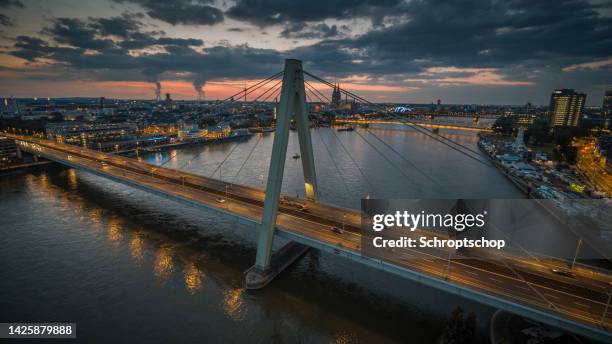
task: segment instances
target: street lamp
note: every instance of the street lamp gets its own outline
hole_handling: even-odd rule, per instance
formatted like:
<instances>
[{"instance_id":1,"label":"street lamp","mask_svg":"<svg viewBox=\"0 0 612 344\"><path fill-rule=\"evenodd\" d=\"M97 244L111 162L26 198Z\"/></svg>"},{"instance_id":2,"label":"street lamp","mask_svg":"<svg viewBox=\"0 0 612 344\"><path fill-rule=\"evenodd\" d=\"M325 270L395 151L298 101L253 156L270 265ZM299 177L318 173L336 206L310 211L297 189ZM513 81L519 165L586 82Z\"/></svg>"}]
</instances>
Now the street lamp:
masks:
<instances>
[{"instance_id":1,"label":"street lamp","mask_svg":"<svg viewBox=\"0 0 612 344\"><path fill-rule=\"evenodd\" d=\"M573 258L570 270L573 270L575 265L576 260L579 252L579 250L582 244L582 238L579 238L579 241L578 241L575 254Z\"/></svg>"}]
</instances>

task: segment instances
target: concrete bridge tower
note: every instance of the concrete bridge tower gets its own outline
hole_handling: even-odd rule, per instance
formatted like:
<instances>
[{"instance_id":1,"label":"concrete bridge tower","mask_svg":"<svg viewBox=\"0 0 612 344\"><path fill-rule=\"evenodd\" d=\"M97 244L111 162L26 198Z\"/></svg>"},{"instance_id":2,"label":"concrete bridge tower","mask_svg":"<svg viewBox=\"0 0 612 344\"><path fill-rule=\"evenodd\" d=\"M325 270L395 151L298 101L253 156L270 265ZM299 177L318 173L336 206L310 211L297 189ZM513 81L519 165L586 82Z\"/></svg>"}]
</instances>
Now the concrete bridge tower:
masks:
<instances>
[{"instance_id":1,"label":"concrete bridge tower","mask_svg":"<svg viewBox=\"0 0 612 344\"><path fill-rule=\"evenodd\" d=\"M264 286L281 271L306 252L307 247L296 243L291 242L277 252L272 257L272 247L279 204L291 119L294 118L298 134L306 195L309 200L317 202L318 192L311 138L310 134L302 65L301 60L287 59L285 63L280 100L278 107L276 126L266 190L263 216L259 235L256 259L255 265L247 271L246 280L246 286L250 289L258 289ZM275 256L277 261L273 261Z\"/></svg>"}]
</instances>

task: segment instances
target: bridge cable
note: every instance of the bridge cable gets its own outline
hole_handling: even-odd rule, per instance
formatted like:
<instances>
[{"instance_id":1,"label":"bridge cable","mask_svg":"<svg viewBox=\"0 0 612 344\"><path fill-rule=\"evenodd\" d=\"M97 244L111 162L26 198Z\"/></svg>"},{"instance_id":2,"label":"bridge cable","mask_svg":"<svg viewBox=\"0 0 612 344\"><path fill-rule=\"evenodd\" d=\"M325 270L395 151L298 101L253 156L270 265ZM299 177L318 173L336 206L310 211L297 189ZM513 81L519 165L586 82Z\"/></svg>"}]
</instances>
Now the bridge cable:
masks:
<instances>
[{"instance_id":1,"label":"bridge cable","mask_svg":"<svg viewBox=\"0 0 612 344\"><path fill-rule=\"evenodd\" d=\"M317 88L313 86L306 80L304 80L306 86L310 88L315 91L321 96L329 103L331 103L331 99L329 98L324 94L320 91L316 89Z\"/></svg>"},{"instance_id":2,"label":"bridge cable","mask_svg":"<svg viewBox=\"0 0 612 344\"><path fill-rule=\"evenodd\" d=\"M439 134L437 134L432 131L422 127L416 122L409 121L408 119L400 117L392 113L389 113L385 108L385 112L389 115L399 119L401 124L408 126L414 130L423 134L445 145L454 150L471 158L472 159L484 164L489 167L492 167L488 161L484 161L480 159L480 153L464 145ZM362 101L374 106L381 108L381 105L372 103L365 99L351 92L341 88L339 88L340 91L354 98ZM473 156L465 152L459 150L455 147L451 146L440 139L447 141L466 150L476 154L476 156ZM334 84L329 83L330 87Z\"/></svg>"},{"instance_id":3,"label":"bridge cable","mask_svg":"<svg viewBox=\"0 0 612 344\"><path fill-rule=\"evenodd\" d=\"M390 115L397 118L402 122L402 120L409 123L401 123L406 125L410 124L417 127L422 130L437 136L445 140L462 147L463 148L471 152L480 156L480 152L477 151L469 147L452 140L442 135L434 133L434 132L428 129L419 126L417 122L414 122L408 121L401 117L395 114L391 113L388 115Z\"/></svg>"},{"instance_id":4,"label":"bridge cable","mask_svg":"<svg viewBox=\"0 0 612 344\"><path fill-rule=\"evenodd\" d=\"M488 162L482 160L478 157L473 156L445 142L440 139L441 138L465 149L480 155L477 151L475 151L470 148L455 141L434 133L421 127L419 127L417 123L410 121L406 119L402 119L400 122L403 124L408 125L404 122L407 122L411 124L413 129L420 132L433 139L466 156L482 164L491 168L495 168ZM378 108L383 108L381 105L373 103L364 98L342 88L338 88L341 92L351 97L356 100L359 100L363 102ZM323 79L305 71L304 70L304 74L305 74L329 86L330 87L335 88L335 85ZM386 110L385 108L385 112L388 113Z\"/></svg>"},{"instance_id":5,"label":"bridge cable","mask_svg":"<svg viewBox=\"0 0 612 344\"><path fill-rule=\"evenodd\" d=\"M282 87L279 86L276 91L275 91L271 93L262 100L262 102L266 101L270 98L275 99L272 101L276 102L276 100L281 93L282 91Z\"/></svg>"},{"instance_id":6,"label":"bridge cable","mask_svg":"<svg viewBox=\"0 0 612 344\"><path fill-rule=\"evenodd\" d=\"M259 135L257 140L256 142L251 149L249 153L237 172L232 179L234 180L238 177L240 173L243 169L253 153L260 142L263 136L264 135Z\"/></svg>"},{"instance_id":7,"label":"bridge cable","mask_svg":"<svg viewBox=\"0 0 612 344\"><path fill-rule=\"evenodd\" d=\"M411 161L402 154L389 144L375 134L372 130L368 130L368 133L371 135L380 142L386 147L390 150L392 151L404 161L432 183L439 187L440 187L440 184L416 165L416 164Z\"/></svg>"},{"instance_id":8,"label":"bridge cable","mask_svg":"<svg viewBox=\"0 0 612 344\"><path fill-rule=\"evenodd\" d=\"M307 86L306 85L305 90L311 93L315 98L319 100L320 103L326 103L317 93Z\"/></svg>"},{"instance_id":9,"label":"bridge cable","mask_svg":"<svg viewBox=\"0 0 612 344\"><path fill-rule=\"evenodd\" d=\"M276 78L284 73L285 72L281 71L267 78L262 80L255 84L246 88L235 94L220 101L219 103L223 103L230 100L234 99L239 95L241 95L246 92L250 89L252 89L263 83L266 83Z\"/></svg>"},{"instance_id":10,"label":"bridge cable","mask_svg":"<svg viewBox=\"0 0 612 344\"><path fill-rule=\"evenodd\" d=\"M337 164L329 149L328 145L327 145L319 131L320 130L315 130L319 138L326 150L329 156L329 157L333 164L345 188L346 192L347 199L350 198L350 191L344 178L343 177L338 165Z\"/></svg>"},{"instance_id":11,"label":"bridge cable","mask_svg":"<svg viewBox=\"0 0 612 344\"><path fill-rule=\"evenodd\" d=\"M306 97L310 99L309 103L314 103L317 99L317 95L311 91L309 89L305 88L305 93Z\"/></svg>"},{"instance_id":12,"label":"bridge cable","mask_svg":"<svg viewBox=\"0 0 612 344\"><path fill-rule=\"evenodd\" d=\"M213 177L217 171L220 171L220 169L239 145L240 144L236 143L235 144L225 157L217 167L210 175L209 177ZM220 179L222 182L222 178L220 173Z\"/></svg>"},{"instance_id":13,"label":"bridge cable","mask_svg":"<svg viewBox=\"0 0 612 344\"><path fill-rule=\"evenodd\" d=\"M285 72L282 71L275 74L239 92L217 103L216 105L223 103L247 91L249 93L257 89L266 85L274 80L280 76ZM180 167L178 169L180 170L197 158L200 157L203 151L200 151L191 158ZM171 159L158 166L162 166L177 155L174 156L170 158ZM275 84L275 86L282 82L282 78L280 81Z\"/></svg>"},{"instance_id":14,"label":"bridge cable","mask_svg":"<svg viewBox=\"0 0 612 344\"><path fill-rule=\"evenodd\" d=\"M283 87L279 86L277 88L262 100L261 102L266 102L270 97L275 98L274 94L275 95L278 96L278 94L280 94L282 88Z\"/></svg>"},{"instance_id":15,"label":"bridge cable","mask_svg":"<svg viewBox=\"0 0 612 344\"><path fill-rule=\"evenodd\" d=\"M307 104L311 102L311 97L309 93L308 93L306 89L305 90L304 95L306 104Z\"/></svg>"},{"instance_id":16,"label":"bridge cable","mask_svg":"<svg viewBox=\"0 0 612 344\"><path fill-rule=\"evenodd\" d=\"M357 162L350 152L348 150L344 144L337 135L335 131L331 128L330 129L330 130L346 154L357 168L364 180L368 185L368 194L375 190L375 189L373 185L369 180L362 169Z\"/></svg>"},{"instance_id":17,"label":"bridge cable","mask_svg":"<svg viewBox=\"0 0 612 344\"><path fill-rule=\"evenodd\" d=\"M257 102L259 98L260 98L265 95L272 90L274 90L282 81L282 79L275 84L269 88L264 92L263 92L258 96L254 99L253 98L252 102Z\"/></svg>"},{"instance_id":18,"label":"bridge cable","mask_svg":"<svg viewBox=\"0 0 612 344\"><path fill-rule=\"evenodd\" d=\"M387 112L382 105L373 103L366 99L354 93L342 88L338 87L339 91L355 99L368 104L376 107L381 108L388 114L397 117L397 115ZM475 151L470 148L452 140L438 134L437 135L444 139L449 141L465 149L477 154L481 154L479 152ZM335 85L321 78L309 73L305 71L303 72L310 76L332 88L336 87ZM425 131L425 132L433 134L433 132L427 129L418 126L418 123L410 121L404 118L400 118L402 120L418 127L418 129Z\"/></svg>"},{"instance_id":19,"label":"bridge cable","mask_svg":"<svg viewBox=\"0 0 612 344\"><path fill-rule=\"evenodd\" d=\"M268 80L264 83L258 86L253 86L250 88L245 89L246 93L245 91L244 97L248 96L249 94L253 93L257 90L261 88L275 80L276 80L277 76L273 78ZM282 82L282 79L279 81Z\"/></svg>"},{"instance_id":20,"label":"bridge cable","mask_svg":"<svg viewBox=\"0 0 612 344\"><path fill-rule=\"evenodd\" d=\"M380 150L368 140L357 130L353 131L365 142L378 153L381 157L387 161L387 163L395 168L403 175L408 179L410 179L410 176L405 173L402 168L398 166L391 160Z\"/></svg>"}]
</instances>

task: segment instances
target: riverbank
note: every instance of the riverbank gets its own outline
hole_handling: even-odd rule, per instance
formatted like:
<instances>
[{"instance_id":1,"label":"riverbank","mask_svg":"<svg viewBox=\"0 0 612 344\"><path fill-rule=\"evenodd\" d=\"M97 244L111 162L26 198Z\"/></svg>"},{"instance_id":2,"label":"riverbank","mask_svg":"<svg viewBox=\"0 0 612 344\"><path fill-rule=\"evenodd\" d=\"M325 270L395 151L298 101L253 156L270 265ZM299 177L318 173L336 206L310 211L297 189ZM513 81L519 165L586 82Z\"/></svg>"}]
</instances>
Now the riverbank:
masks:
<instances>
[{"instance_id":1,"label":"riverbank","mask_svg":"<svg viewBox=\"0 0 612 344\"><path fill-rule=\"evenodd\" d=\"M202 145L213 144L236 141L245 140L252 136L252 134L246 134L242 135L230 135L229 137L211 140L201 140L185 141L174 143L163 144L159 145L151 146L143 148L136 148L127 150L123 150L116 153L117 154L124 154L127 156L134 154L144 154L151 153L177 148L182 148L188 146Z\"/></svg>"},{"instance_id":2,"label":"riverbank","mask_svg":"<svg viewBox=\"0 0 612 344\"><path fill-rule=\"evenodd\" d=\"M503 176L509 180L529 198L533 199L559 225L572 231L578 239L586 243L597 252L598 258L593 260L602 259L612 262L612 229L610 225L612 221L612 203L609 198L601 197L601 192L587 188L581 176L574 171L560 170L554 169L549 160L534 164L531 158L532 153L524 147L485 135L479 135L478 147Z\"/></svg>"}]
</instances>

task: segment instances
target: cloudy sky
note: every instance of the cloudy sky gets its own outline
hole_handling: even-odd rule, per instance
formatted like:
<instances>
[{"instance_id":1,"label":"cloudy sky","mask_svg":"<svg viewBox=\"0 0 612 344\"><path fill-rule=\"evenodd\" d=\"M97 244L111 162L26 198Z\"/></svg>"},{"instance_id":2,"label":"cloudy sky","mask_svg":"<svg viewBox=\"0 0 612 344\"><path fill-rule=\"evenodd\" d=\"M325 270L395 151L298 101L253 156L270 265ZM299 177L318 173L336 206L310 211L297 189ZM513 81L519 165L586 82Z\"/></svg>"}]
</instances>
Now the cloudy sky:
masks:
<instances>
[{"instance_id":1,"label":"cloudy sky","mask_svg":"<svg viewBox=\"0 0 612 344\"><path fill-rule=\"evenodd\" d=\"M303 59L306 70L342 85L374 101L417 102L426 103L441 99L443 103L546 104L553 88L574 88L587 93L587 103L600 106L604 90L612 87L612 0L458 0L454 1L386 0L94 0L0 0L0 97L97 96L152 99L156 80L177 99L195 99L196 89L203 86L207 99L217 99L235 92L243 85L281 70L285 57Z\"/></svg>"}]
</instances>

